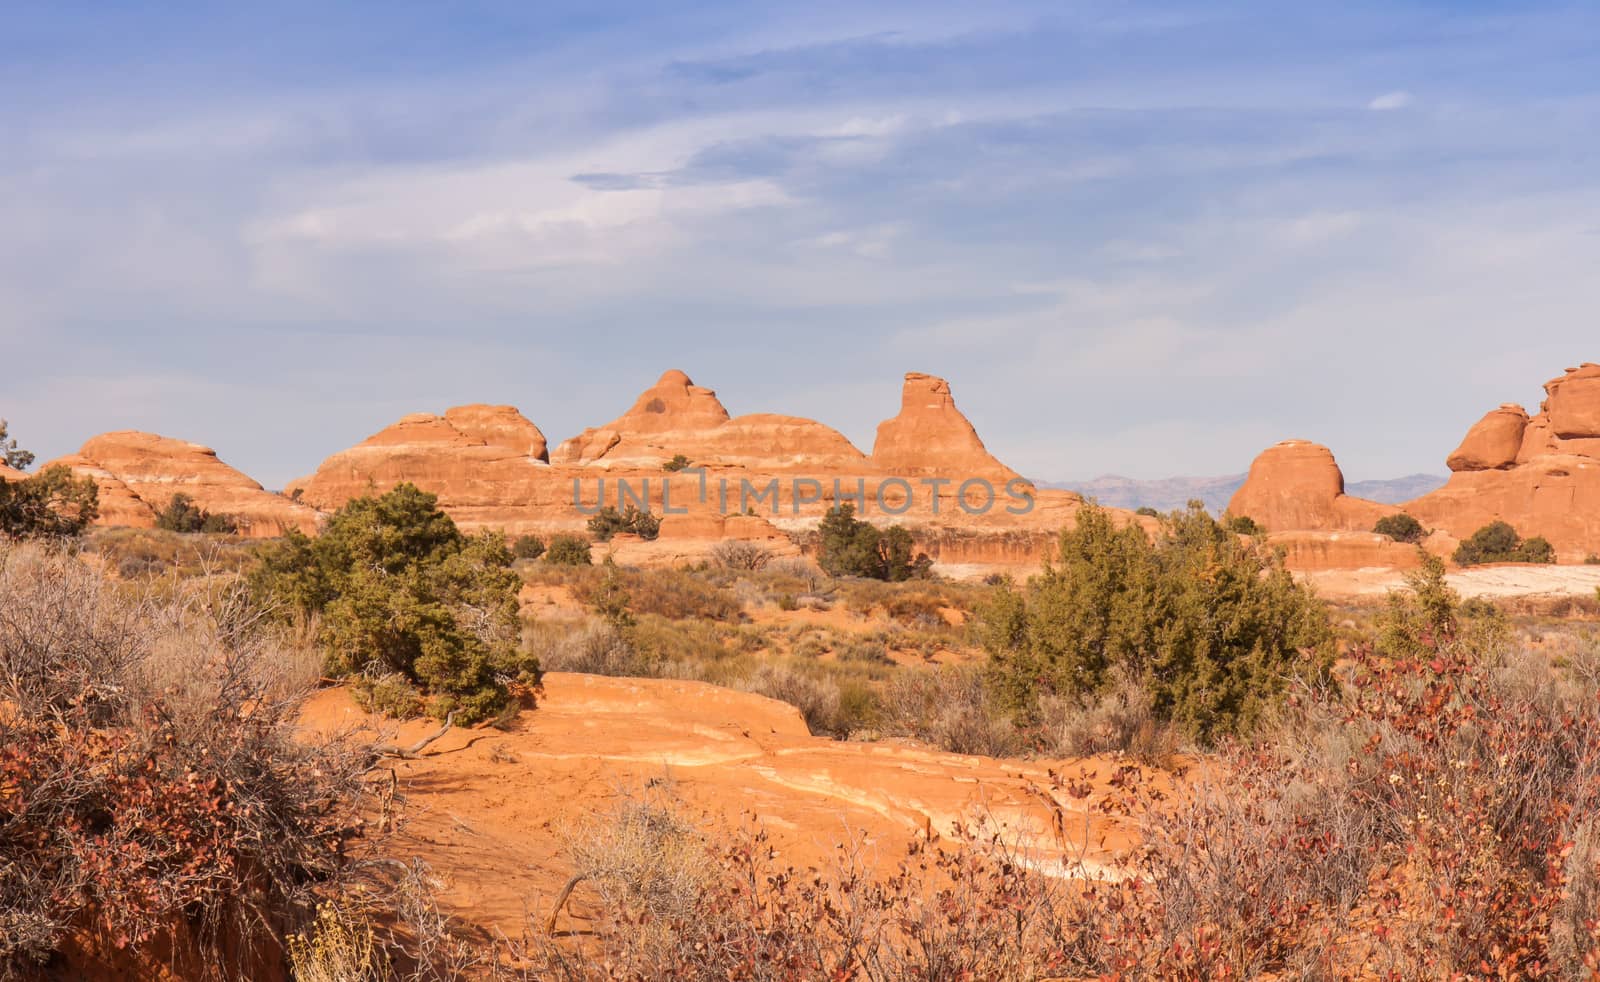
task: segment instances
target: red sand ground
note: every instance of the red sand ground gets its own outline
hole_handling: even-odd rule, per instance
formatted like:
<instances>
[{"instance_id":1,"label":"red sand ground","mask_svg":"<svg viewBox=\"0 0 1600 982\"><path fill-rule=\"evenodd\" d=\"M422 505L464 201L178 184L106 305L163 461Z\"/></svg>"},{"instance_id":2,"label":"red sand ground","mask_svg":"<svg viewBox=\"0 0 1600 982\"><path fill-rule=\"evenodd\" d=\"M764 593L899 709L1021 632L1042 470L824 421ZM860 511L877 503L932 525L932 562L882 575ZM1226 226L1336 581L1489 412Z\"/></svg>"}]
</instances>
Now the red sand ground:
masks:
<instances>
[{"instance_id":1,"label":"red sand ground","mask_svg":"<svg viewBox=\"0 0 1600 982\"><path fill-rule=\"evenodd\" d=\"M518 937L530 914L541 921L571 870L561 855L565 837L582 823L650 783L668 788L690 814L727 828L753 817L767 827L785 865L831 867L837 842L856 842L868 858L887 866L900 856L909 838L929 832L948 836L956 821L980 822L1027 838L1042 861L1084 848L1091 868L1130 843L1129 831L1097 816L1086 825L1082 810L1060 816L1064 833L1053 832L1052 809L1029 788L1049 787L1048 768L1073 776L1092 775L1101 789L1116 767L1112 761L1026 762L941 753L903 742L843 743L810 735L795 708L766 698L700 683L550 673L539 708L522 714L508 729L457 729L430 745L419 760L394 760L405 818L394 852L423 859L441 879L444 909L475 926ZM319 692L306 707L305 724L312 729L357 727L395 730L392 741L405 746L438 729L430 720L397 725L367 717L341 687ZM580 888L569 915L582 928L587 908Z\"/></svg>"}]
</instances>

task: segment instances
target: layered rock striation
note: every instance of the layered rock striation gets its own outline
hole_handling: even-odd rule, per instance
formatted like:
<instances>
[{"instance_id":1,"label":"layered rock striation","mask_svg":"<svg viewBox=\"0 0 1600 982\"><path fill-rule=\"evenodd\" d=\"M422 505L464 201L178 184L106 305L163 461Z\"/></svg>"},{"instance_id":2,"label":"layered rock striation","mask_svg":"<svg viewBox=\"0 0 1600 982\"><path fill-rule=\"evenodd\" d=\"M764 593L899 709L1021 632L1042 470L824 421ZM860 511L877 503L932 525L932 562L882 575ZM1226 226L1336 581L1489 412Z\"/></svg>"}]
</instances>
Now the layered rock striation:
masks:
<instances>
[{"instance_id":1,"label":"layered rock striation","mask_svg":"<svg viewBox=\"0 0 1600 982\"><path fill-rule=\"evenodd\" d=\"M174 495L181 492L206 511L233 516L241 534L252 537L274 537L293 529L309 533L317 529L318 514L314 509L263 489L259 483L220 460L210 447L141 431L117 431L93 437L76 453L47 462L44 466L67 465L76 475L94 478L99 492L99 524L138 527L153 527L158 513L169 505Z\"/></svg>"}]
</instances>

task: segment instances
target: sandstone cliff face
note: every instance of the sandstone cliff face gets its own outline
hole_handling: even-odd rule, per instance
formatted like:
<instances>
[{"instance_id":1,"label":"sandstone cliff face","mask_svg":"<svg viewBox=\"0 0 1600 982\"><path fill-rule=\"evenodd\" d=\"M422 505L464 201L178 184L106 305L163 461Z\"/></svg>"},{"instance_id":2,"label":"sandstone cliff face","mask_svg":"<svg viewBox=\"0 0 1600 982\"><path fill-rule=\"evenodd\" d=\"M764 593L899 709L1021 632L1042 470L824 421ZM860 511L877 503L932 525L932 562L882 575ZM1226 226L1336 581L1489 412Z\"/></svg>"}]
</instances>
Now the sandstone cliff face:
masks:
<instances>
[{"instance_id":1,"label":"sandstone cliff face","mask_svg":"<svg viewBox=\"0 0 1600 982\"><path fill-rule=\"evenodd\" d=\"M880 472L904 476L936 476L963 480L974 476L1002 483L1018 476L989 453L971 424L955 405L949 382L934 376L913 372L905 376L900 414L879 424L871 458L871 465Z\"/></svg>"},{"instance_id":2,"label":"sandstone cliff face","mask_svg":"<svg viewBox=\"0 0 1600 982\"><path fill-rule=\"evenodd\" d=\"M268 492L248 476L222 462L210 447L139 431L119 431L93 437L74 454L46 463L68 465L76 475L92 477L98 485L100 514L96 524L152 527L158 511L165 508L178 491L187 495L202 509L235 517L241 534L253 537L273 537L292 529L313 533L317 526L317 512L280 495Z\"/></svg>"},{"instance_id":3,"label":"sandstone cliff face","mask_svg":"<svg viewBox=\"0 0 1600 982\"><path fill-rule=\"evenodd\" d=\"M1248 516L1273 533L1301 530L1369 531L1379 518L1398 509L1345 495L1343 474L1329 448L1306 440L1286 440L1267 449L1254 460L1246 480L1230 501L1228 511L1235 516Z\"/></svg>"}]
</instances>

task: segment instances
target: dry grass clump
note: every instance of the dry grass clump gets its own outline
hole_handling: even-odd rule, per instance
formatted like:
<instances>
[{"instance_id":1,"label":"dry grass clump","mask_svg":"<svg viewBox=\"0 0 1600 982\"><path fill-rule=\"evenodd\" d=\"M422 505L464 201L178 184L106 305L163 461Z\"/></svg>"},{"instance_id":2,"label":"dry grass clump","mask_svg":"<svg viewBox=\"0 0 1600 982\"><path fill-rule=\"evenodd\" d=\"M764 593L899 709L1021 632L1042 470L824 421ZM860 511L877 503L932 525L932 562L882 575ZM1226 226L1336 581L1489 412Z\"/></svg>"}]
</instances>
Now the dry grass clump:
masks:
<instances>
[{"instance_id":1,"label":"dry grass clump","mask_svg":"<svg viewBox=\"0 0 1600 982\"><path fill-rule=\"evenodd\" d=\"M1150 693L1131 679L1120 677L1105 689L1095 694L1076 698L1057 696L1042 697L1039 706L1038 741L1041 752L1051 756L1089 756L1103 754L1127 754L1146 766L1169 768L1181 744L1181 735L1171 723L1162 720L1156 712Z\"/></svg>"},{"instance_id":2,"label":"dry grass clump","mask_svg":"<svg viewBox=\"0 0 1600 982\"><path fill-rule=\"evenodd\" d=\"M992 699L978 666L944 666L934 669L902 669L890 678L883 697L885 724L892 733L917 738L949 752L1001 757L1015 755L1024 748L1022 735L1005 712Z\"/></svg>"},{"instance_id":3,"label":"dry grass clump","mask_svg":"<svg viewBox=\"0 0 1600 982\"><path fill-rule=\"evenodd\" d=\"M847 736L849 733L839 733L840 690L838 684L829 678L810 674L781 664L763 663L739 683L739 688L787 703L799 709L811 733Z\"/></svg>"},{"instance_id":4,"label":"dry grass clump","mask_svg":"<svg viewBox=\"0 0 1600 982\"><path fill-rule=\"evenodd\" d=\"M636 794L627 794L615 808L568 835L564 854L572 864L575 879L585 881L608 908L633 910L657 925L688 914L712 876L705 861L707 842L666 792L655 788Z\"/></svg>"},{"instance_id":5,"label":"dry grass clump","mask_svg":"<svg viewBox=\"0 0 1600 982\"><path fill-rule=\"evenodd\" d=\"M285 942L295 982L383 982L394 977L394 970L369 920L330 901L325 901L318 906L315 918L307 933L292 933Z\"/></svg>"},{"instance_id":6,"label":"dry grass clump","mask_svg":"<svg viewBox=\"0 0 1600 982\"><path fill-rule=\"evenodd\" d=\"M617 627L600 619L589 619L577 625L538 623L527 626L524 631L525 644L537 657L545 670L614 676L649 677L656 675L655 666Z\"/></svg>"},{"instance_id":7,"label":"dry grass clump","mask_svg":"<svg viewBox=\"0 0 1600 982\"><path fill-rule=\"evenodd\" d=\"M253 544L234 536L216 535L187 535L161 529L97 528L88 533L84 543L85 550L102 558L107 568L123 579L138 580L168 575L187 577L206 575L223 570L234 574L247 566L252 556Z\"/></svg>"},{"instance_id":8,"label":"dry grass clump","mask_svg":"<svg viewBox=\"0 0 1600 982\"><path fill-rule=\"evenodd\" d=\"M0 546L0 977L23 975L56 963L68 934L87 932L97 950L168 950L191 977L251 977L255 961L311 910L318 885L336 884L350 869L343 847L358 823L355 813L367 751L339 739L305 739L294 732L297 710L317 665L263 626L234 579L204 579L159 598L118 584L65 551Z\"/></svg>"}]
</instances>

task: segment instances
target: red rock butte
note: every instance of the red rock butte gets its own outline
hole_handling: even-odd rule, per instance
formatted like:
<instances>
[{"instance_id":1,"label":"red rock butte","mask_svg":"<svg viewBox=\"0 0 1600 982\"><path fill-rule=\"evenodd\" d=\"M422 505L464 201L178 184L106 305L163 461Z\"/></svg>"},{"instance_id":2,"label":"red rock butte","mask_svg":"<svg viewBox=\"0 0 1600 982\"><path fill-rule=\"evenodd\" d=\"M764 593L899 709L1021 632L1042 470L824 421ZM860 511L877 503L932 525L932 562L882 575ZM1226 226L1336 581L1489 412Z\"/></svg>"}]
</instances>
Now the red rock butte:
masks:
<instances>
[{"instance_id":1,"label":"red rock butte","mask_svg":"<svg viewBox=\"0 0 1600 982\"><path fill-rule=\"evenodd\" d=\"M147 434L127 433L97 437L65 462L97 480L102 491L102 524L149 525L174 490L182 490L207 510L251 515L251 534L274 535L287 528L313 529L317 520L352 499L410 482L438 496L441 505L464 529L495 528L510 533L580 531L598 504L618 504L619 483L663 516L662 544L622 544L668 561L684 559L683 543L735 538L758 541L785 552L783 531L810 528L835 501L866 497L865 518L899 522L918 530L924 548L942 562L1036 562L1056 531L1071 524L1082 500L1070 491L1039 491L990 454L943 379L918 372L905 375L899 414L879 424L872 454L863 453L836 429L803 417L766 413L731 416L712 389L697 385L682 370L667 371L619 416L550 448L541 430L512 406L470 405L406 416L346 450L337 452L276 496L218 460L210 449ZM965 509L956 498L962 483L976 479ZM664 468L680 456L693 468L672 474Z\"/></svg>"},{"instance_id":2,"label":"red rock butte","mask_svg":"<svg viewBox=\"0 0 1600 982\"><path fill-rule=\"evenodd\" d=\"M1267 449L1254 461L1246 481L1229 504L1231 513L1248 515L1268 528L1294 559L1297 548L1304 553L1298 564L1306 568L1326 567L1328 561L1317 558L1316 535L1367 532L1382 515L1406 512L1436 531L1427 544L1430 551L1448 555L1455 543L1492 521L1506 521L1525 537L1542 536L1554 545L1559 563L1578 563L1600 552L1600 364L1585 363L1544 384L1546 398L1532 417L1518 404L1504 403L1477 421L1445 460L1452 474L1444 487L1401 505L1384 505L1344 495L1343 477L1328 448L1304 441L1288 441ZM1339 549L1338 565L1395 565L1392 544L1350 538Z\"/></svg>"}]
</instances>

